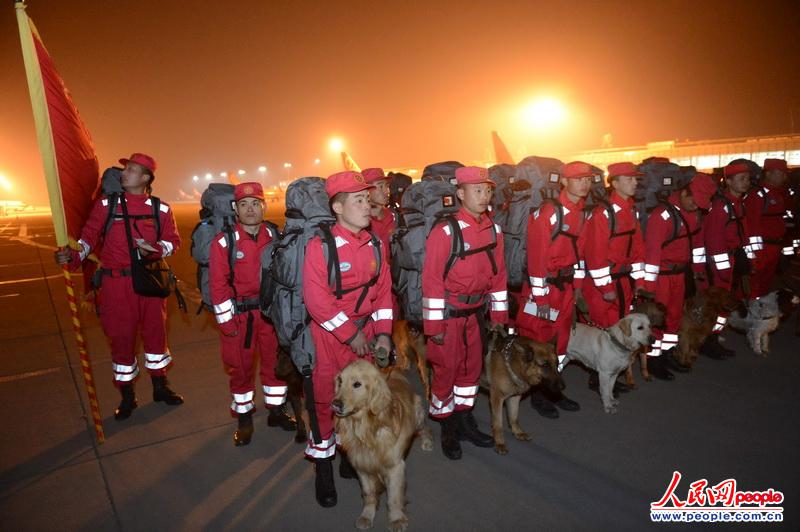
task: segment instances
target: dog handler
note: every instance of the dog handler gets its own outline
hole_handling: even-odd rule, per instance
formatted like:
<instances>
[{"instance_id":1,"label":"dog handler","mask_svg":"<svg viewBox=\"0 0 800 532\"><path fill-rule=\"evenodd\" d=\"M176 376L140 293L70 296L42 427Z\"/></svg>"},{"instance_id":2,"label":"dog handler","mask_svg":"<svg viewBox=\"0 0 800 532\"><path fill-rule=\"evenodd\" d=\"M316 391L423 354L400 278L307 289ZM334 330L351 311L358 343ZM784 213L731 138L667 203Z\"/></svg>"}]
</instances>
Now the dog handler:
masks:
<instances>
[{"instance_id":1,"label":"dog handler","mask_svg":"<svg viewBox=\"0 0 800 532\"><path fill-rule=\"evenodd\" d=\"M334 380L339 371L359 357L367 357L371 360L371 343L388 353L391 349L391 337L393 318L391 294L391 280L388 267L387 252L366 228L370 225L370 210L369 193L372 188L360 173L348 171L331 175L326 181L326 189L336 221L332 228L341 276L342 295L339 300L330 284L327 261L321 238L317 236L309 242L303 267L303 295L306 307L312 319L312 335L316 351L316 361L312 376L317 419L322 443L315 444L311 435L305 453L315 464L316 479L315 484L317 502L324 507L334 506L337 502L332 466L336 448L333 414L330 405L334 398ZM355 478L355 473L341 459L340 474L346 478Z\"/></svg>"},{"instance_id":2,"label":"dog handler","mask_svg":"<svg viewBox=\"0 0 800 532\"><path fill-rule=\"evenodd\" d=\"M585 263L593 282L583 283L583 293L589 308L590 320L600 327L610 327L630 311L635 288L641 288L644 276L644 243L633 199L637 184L637 177L642 175L633 163L623 162L609 165L608 176L612 190L608 206L600 204L593 209L580 238L579 244Z\"/></svg>"},{"instance_id":3,"label":"dog handler","mask_svg":"<svg viewBox=\"0 0 800 532\"><path fill-rule=\"evenodd\" d=\"M56 252L56 261L60 264L69 264L76 270L84 258L100 244L101 284L98 307L102 329L110 341L113 376L122 398L115 412L115 420L128 419L137 405L133 383L140 372L135 351L137 334L141 334L145 355L145 367L150 374L153 387L153 400L171 405L181 405L184 399L169 388L166 375L173 358L167 346L166 331L166 300L159 297L140 296L134 292L131 274L131 256L125 224L129 225L136 250L141 257L156 260L173 255L180 246L180 239L171 209L168 204L161 201L156 215L150 193L157 162L151 157L141 153L134 153L130 158L118 160L124 167L120 181L124 192L119 199L109 229L105 231L106 223L109 219L109 198L104 196L97 200L81 233L78 250L67 248ZM123 202L127 211L127 219L123 213Z\"/></svg>"},{"instance_id":4,"label":"dog handler","mask_svg":"<svg viewBox=\"0 0 800 532\"><path fill-rule=\"evenodd\" d=\"M700 209L706 210L710 207L711 199L717 188L710 175L697 172L686 187L669 195L666 205L658 205L649 216L645 238L645 267L644 288L647 293L654 294L656 301L665 305L666 313L664 330L652 329L657 340L647 355L648 371L655 377L662 380L670 380L674 378L665 364L669 363L678 371L685 372L691 369L680 365L668 356L678 343L678 336L686 293L686 275L693 275L696 270L700 276L705 265L705 252L701 227Z\"/></svg>"},{"instance_id":5,"label":"dog handler","mask_svg":"<svg viewBox=\"0 0 800 532\"><path fill-rule=\"evenodd\" d=\"M704 233L708 267L710 272L709 281L711 285L734 291L738 297L745 295L750 289L745 281L750 272L750 262L755 256L755 249L760 245L757 240L747 241L748 230L743 199L750 187L750 168L745 162L731 162L724 169L725 188L713 198L709 212L704 221ZM724 359L735 355L734 351L721 345L719 341L719 335L723 330L727 322L727 315L719 315L711 333L701 347L701 352L713 359Z\"/></svg>"},{"instance_id":6,"label":"dog handler","mask_svg":"<svg viewBox=\"0 0 800 532\"><path fill-rule=\"evenodd\" d=\"M529 217L527 237L527 264L529 283L523 286L523 308L516 321L520 334L540 342L547 342L557 337L556 352L559 358L559 371L564 368L561 363L566 355L573 319L573 308L576 298L575 292L580 290L586 273L580 260L577 241L584 225L584 205L592 184L594 173L591 166L584 162L576 161L564 165L560 172L561 191L557 201L547 201ZM532 393L532 404L543 417L558 418L560 414L553 404L567 411L579 411L578 403L569 399L560 392L556 394L539 385Z\"/></svg>"},{"instance_id":7,"label":"dog handler","mask_svg":"<svg viewBox=\"0 0 800 532\"><path fill-rule=\"evenodd\" d=\"M463 167L456 170L457 194L462 206L450 221L434 225L427 240L422 279L424 333L428 336L427 357L433 369L429 412L432 417L440 422L442 431L442 450L449 459L460 459L462 453L459 440L465 440L481 447L493 447L493 438L479 430L472 412L483 362L486 303L490 304L491 323L503 325L507 322L507 275L505 266L502 231L486 213L492 197L493 185L485 168ZM460 233L461 243L458 257L453 260L453 240L459 236L455 232Z\"/></svg>"},{"instance_id":8,"label":"dog handler","mask_svg":"<svg viewBox=\"0 0 800 532\"><path fill-rule=\"evenodd\" d=\"M277 338L273 326L263 318L259 309L259 297L262 249L278 235L264 222L264 196L261 184L254 182L236 184L234 191L234 208L238 221L232 231L234 243L228 242L225 233L218 234L211 243L209 269L209 288L215 316L219 325L222 359L229 377L229 386L232 397L231 412L238 417L238 427L233 436L235 446L249 445L253 432L255 350L258 349L260 356L260 373L265 405L269 409L268 426L279 426L287 431L295 431L296 421L286 413L285 405L287 394L287 384L276 377L274 370L277 360Z\"/></svg>"}]
</instances>

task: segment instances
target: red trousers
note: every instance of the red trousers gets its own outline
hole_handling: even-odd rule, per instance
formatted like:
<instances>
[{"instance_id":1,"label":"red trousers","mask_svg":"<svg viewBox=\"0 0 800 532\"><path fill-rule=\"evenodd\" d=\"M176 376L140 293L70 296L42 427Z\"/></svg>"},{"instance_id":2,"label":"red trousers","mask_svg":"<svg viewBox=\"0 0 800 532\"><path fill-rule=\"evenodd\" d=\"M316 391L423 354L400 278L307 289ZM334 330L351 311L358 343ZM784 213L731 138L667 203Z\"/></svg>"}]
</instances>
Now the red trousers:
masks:
<instances>
[{"instance_id":1,"label":"red trousers","mask_svg":"<svg viewBox=\"0 0 800 532\"><path fill-rule=\"evenodd\" d=\"M683 273L668 275L661 273L656 280L655 301L664 304L666 308L665 324L663 329L653 328L653 333L657 340L648 354L652 356L659 356L662 351L666 351L676 346L678 341L678 333L682 319L685 290L685 277Z\"/></svg>"},{"instance_id":2,"label":"red trousers","mask_svg":"<svg viewBox=\"0 0 800 532\"><path fill-rule=\"evenodd\" d=\"M483 346L477 314L466 317L445 319L444 345L439 345L428 339L426 355L433 371L429 412L431 416L438 419L448 417L455 411L470 410L474 405L483 362Z\"/></svg>"},{"instance_id":3,"label":"red trousers","mask_svg":"<svg viewBox=\"0 0 800 532\"><path fill-rule=\"evenodd\" d=\"M343 344L331 333L325 330L315 322L311 322L312 336L316 351L316 359L312 374L314 392L315 410L322 442L318 444L314 443L312 434L309 434L309 440L305 453L308 457L317 459L331 457L335 454L336 442L334 431L334 413L330 406L335 396L335 379L339 372L352 362L359 358L348 344ZM363 330L369 342L374 338L373 323L369 320ZM371 355L367 355L364 359L371 360Z\"/></svg>"},{"instance_id":4,"label":"red trousers","mask_svg":"<svg viewBox=\"0 0 800 532\"><path fill-rule=\"evenodd\" d=\"M750 279L750 287L751 291L750 298L753 299L765 295L769 292L778 264L781 252L781 245L765 243L763 249L756 253L756 257L753 261L753 272Z\"/></svg>"},{"instance_id":5,"label":"red trousers","mask_svg":"<svg viewBox=\"0 0 800 532\"><path fill-rule=\"evenodd\" d=\"M114 276L108 274L103 277L99 298L100 320L103 331L110 340L113 376L116 385L131 383L140 374L135 351L137 336L141 334L145 357L145 367L152 376L165 376L172 359L166 343L166 300L158 297L145 297L134 293L131 276L117 276L115 271Z\"/></svg>"},{"instance_id":6,"label":"red trousers","mask_svg":"<svg viewBox=\"0 0 800 532\"><path fill-rule=\"evenodd\" d=\"M535 315L535 311L526 299L520 302L520 310L517 316L516 324L519 334L540 342L548 342L557 337L556 351L558 355L565 355L571 331L575 297L572 283L566 283L563 291L550 284L547 295L537 299L543 304L549 305L550 309L559 311L555 321L539 318Z\"/></svg>"},{"instance_id":7,"label":"red trousers","mask_svg":"<svg viewBox=\"0 0 800 532\"><path fill-rule=\"evenodd\" d=\"M275 377L274 369L277 362L277 352L278 344L276 334L272 325L262 318L260 311L252 310L245 313L233 315L237 328L237 336L226 336L220 332L222 360L229 378L229 387L232 395L231 412L236 414L249 412L255 408L254 397L254 381L256 362L256 350L258 354L260 378L266 407L280 406L286 401L287 387L285 382ZM247 324L250 318L252 331L249 346L247 344Z\"/></svg>"},{"instance_id":8,"label":"red trousers","mask_svg":"<svg viewBox=\"0 0 800 532\"><path fill-rule=\"evenodd\" d=\"M590 320L600 327L607 328L612 326L629 313L633 297L633 291L629 277L624 277L612 280L611 286L616 297L613 301L607 301L603 299L602 293L587 276L587 280L583 284L582 291L586 302L589 308Z\"/></svg>"}]
</instances>

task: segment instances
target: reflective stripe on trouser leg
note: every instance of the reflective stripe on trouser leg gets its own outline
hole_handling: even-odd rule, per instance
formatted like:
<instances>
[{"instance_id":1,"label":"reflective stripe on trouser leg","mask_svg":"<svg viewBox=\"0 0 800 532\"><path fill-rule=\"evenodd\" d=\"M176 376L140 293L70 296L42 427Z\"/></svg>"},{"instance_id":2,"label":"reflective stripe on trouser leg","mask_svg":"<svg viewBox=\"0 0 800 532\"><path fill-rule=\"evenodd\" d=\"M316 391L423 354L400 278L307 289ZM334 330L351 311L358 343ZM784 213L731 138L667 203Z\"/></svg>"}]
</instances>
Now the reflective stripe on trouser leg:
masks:
<instances>
[{"instance_id":1,"label":"reflective stripe on trouser leg","mask_svg":"<svg viewBox=\"0 0 800 532\"><path fill-rule=\"evenodd\" d=\"M255 405L253 400L254 396L254 392L252 390L244 393L231 393L233 399L231 405L232 412L239 414L247 413L255 408Z\"/></svg>"},{"instance_id":2,"label":"reflective stripe on trouser leg","mask_svg":"<svg viewBox=\"0 0 800 532\"><path fill-rule=\"evenodd\" d=\"M288 387L286 386L271 386L263 385L264 404L268 407L280 406L286 402Z\"/></svg>"}]
</instances>

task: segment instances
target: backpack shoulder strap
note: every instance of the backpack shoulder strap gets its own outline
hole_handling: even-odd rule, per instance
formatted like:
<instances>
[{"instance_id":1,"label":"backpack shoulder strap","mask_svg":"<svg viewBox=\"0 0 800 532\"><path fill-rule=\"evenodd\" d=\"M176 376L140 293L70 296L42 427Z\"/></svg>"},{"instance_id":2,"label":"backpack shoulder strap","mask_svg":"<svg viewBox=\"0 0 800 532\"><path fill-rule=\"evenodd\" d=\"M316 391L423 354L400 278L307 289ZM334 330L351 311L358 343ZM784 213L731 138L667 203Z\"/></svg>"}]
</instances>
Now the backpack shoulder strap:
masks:
<instances>
[{"instance_id":1,"label":"backpack shoulder strap","mask_svg":"<svg viewBox=\"0 0 800 532\"><path fill-rule=\"evenodd\" d=\"M341 270L339 264L338 252L335 239L332 233L330 224L326 223L320 223L318 232L321 240L323 255L327 260L327 268L329 284L333 289L337 299L341 299L343 294L342 287Z\"/></svg>"},{"instance_id":2,"label":"backpack shoulder strap","mask_svg":"<svg viewBox=\"0 0 800 532\"><path fill-rule=\"evenodd\" d=\"M443 279L446 279L456 260L460 257L463 252L464 248L463 234L459 224L453 215L449 215L441 219L449 225L451 240L451 251L444 268Z\"/></svg>"},{"instance_id":3,"label":"backpack shoulder strap","mask_svg":"<svg viewBox=\"0 0 800 532\"><path fill-rule=\"evenodd\" d=\"M153 213L154 222L156 229L156 239L157 241L161 239L161 232L160 213L161 199L155 196L151 196L151 200Z\"/></svg>"},{"instance_id":4,"label":"backpack shoulder strap","mask_svg":"<svg viewBox=\"0 0 800 532\"><path fill-rule=\"evenodd\" d=\"M117 206L119 205L120 193L113 193L107 196L108 204L108 214L104 226L102 234L105 235L111 227L115 218Z\"/></svg>"},{"instance_id":5,"label":"backpack shoulder strap","mask_svg":"<svg viewBox=\"0 0 800 532\"><path fill-rule=\"evenodd\" d=\"M556 217L556 222L551 232L551 241L554 241L561 232L564 217L563 206L556 198L547 198L543 200L542 206L545 204L550 204L553 206Z\"/></svg>"}]
</instances>

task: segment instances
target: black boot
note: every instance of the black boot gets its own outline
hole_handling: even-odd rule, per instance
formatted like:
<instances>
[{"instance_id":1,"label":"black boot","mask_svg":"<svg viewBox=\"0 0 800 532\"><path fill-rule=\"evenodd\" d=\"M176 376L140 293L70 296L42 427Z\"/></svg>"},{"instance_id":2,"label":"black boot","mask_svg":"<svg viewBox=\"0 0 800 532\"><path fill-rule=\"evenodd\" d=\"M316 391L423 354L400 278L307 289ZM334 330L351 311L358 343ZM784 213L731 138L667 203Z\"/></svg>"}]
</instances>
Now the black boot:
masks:
<instances>
[{"instance_id":1,"label":"black boot","mask_svg":"<svg viewBox=\"0 0 800 532\"><path fill-rule=\"evenodd\" d=\"M184 403L183 397L179 395L169 388L167 380L165 376L152 376L151 378L153 386L153 401L158 402L164 402L169 405L180 405Z\"/></svg>"},{"instance_id":2,"label":"black boot","mask_svg":"<svg viewBox=\"0 0 800 532\"><path fill-rule=\"evenodd\" d=\"M726 350L719 342L719 335L716 333L711 333L704 341L700 348L700 352L711 359L720 360L724 360L730 356L726 353L731 350Z\"/></svg>"},{"instance_id":3,"label":"black boot","mask_svg":"<svg viewBox=\"0 0 800 532\"><path fill-rule=\"evenodd\" d=\"M333 457L327 458L319 458L315 459L315 493L316 499L319 505L326 508L332 507L337 504L337 494L335 488L332 465Z\"/></svg>"},{"instance_id":4,"label":"black boot","mask_svg":"<svg viewBox=\"0 0 800 532\"><path fill-rule=\"evenodd\" d=\"M346 479L357 479L358 477L357 473L344 452L338 452L340 462L339 465L339 474L341 478Z\"/></svg>"},{"instance_id":5,"label":"black boot","mask_svg":"<svg viewBox=\"0 0 800 532\"><path fill-rule=\"evenodd\" d=\"M471 410L465 410L463 411L454 412L453 417L457 418L458 436L460 441L467 441L478 447L494 447L494 440L492 436L482 432L478 428L477 423Z\"/></svg>"},{"instance_id":6,"label":"black boot","mask_svg":"<svg viewBox=\"0 0 800 532\"><path fill-rule=\"evenodd\" d=\"M675 347L670 349L662 352L661 356L664 362L669 369L676 371L680 373L688 373L692 371L691 366L681 364L674 356L675 352Z\"/></svg>"},{"instance_id":7,"label":"black boot","mask_svg":"<svg viewBox=\"0 0 800 532\"><path fill-rule=\"evenodd\" d=\"M285 403L281 405L269 408L269 414L267 420L268 426L272 427L279 426L285 431L295 431L297 428L297 424L294 418L287 414Z\"/></svg>"},{"instance_id":8,"label":"black boot","mask_svg":"<svg viewBox=\"0 0 800 532\"><path fill-rule=\"evenodd\" d=\"M124 384L119 386L119 388L122 398L120 403L114 414L116 420L121 421L127 419L131 416L133 410L138 406L134 390L132 384Z\"/></svg>"},{"instance_id":9,"label":"black boot","mask_svg":"<svg viewBox=\"0 0 800 532\"><path fill-rule=\"evenodd\" d=\"M443 453L448 459L455 460L461 459L462 455L462 451L458 436L457 420L454 414L439 420L441 427L441 445Z\"/></svg>"},{"instance_id":10,"label":"black boot","mask_svg":"<svg viewBox=\"0 0 800 532\"><path fill-rule=\"evenodd\" d=\"M543 417L553 419L557 419L559 416L559 412L550 400L546 397L541 388L533 388L531 395L531 403L534 409Z\"/></svg>"},{"instance_id":11,"label":"black boot","mask_svg":"<svg viewBox=\"0 0 800 532\"><path fill-rule=\"evenodd\" d=\"M546 398L559 409L572 412L581 410L578 402L572 400L567 397L560 391L553 391L547 388L544 388L543 392Z\"/></svg>"},{"instance_id":12,"label":"black boot","mask_svg":"<svg viewBox=\"0 0 800 532\"><path fill-rule=\"evenodd\" d=\"M233 436L235 446L244 446L250 443L254 430L252 417L253 411L238 414L238 427Z\"/></svg>"},{"instance_id":13,"label":"black boot","mask_svg":"<svg viewBox=\"0 0 800 532\"><path fill-rule=\"evenodd\" d=\"M674 375L666 367L662 359L663 355L659 356L647 356L647 368L651 375L660 380L669 381L674 380Z\"/></svg>"}]
</instances>

